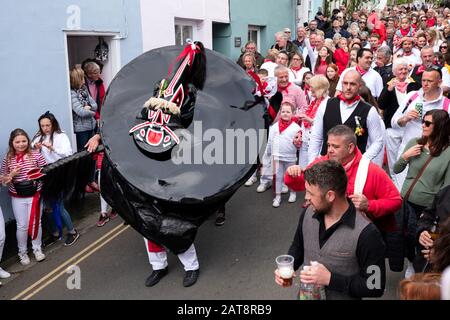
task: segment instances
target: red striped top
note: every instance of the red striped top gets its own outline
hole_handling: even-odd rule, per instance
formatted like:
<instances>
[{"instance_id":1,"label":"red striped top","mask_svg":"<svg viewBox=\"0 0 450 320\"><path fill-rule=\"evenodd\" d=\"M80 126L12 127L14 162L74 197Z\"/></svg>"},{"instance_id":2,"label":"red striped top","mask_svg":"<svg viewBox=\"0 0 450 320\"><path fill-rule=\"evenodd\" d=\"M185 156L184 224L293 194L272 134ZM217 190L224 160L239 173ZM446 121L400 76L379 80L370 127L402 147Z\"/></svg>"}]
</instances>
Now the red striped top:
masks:
<instances>
[{"instance_id":1,"label":"red striped top","mask_svg":"<svg viewBox=\"0 0 450 320\"><path fill-rule=\"evenodd\" d=\"M8 160L6 155L3 160L1 169L2 175L7 175L15 168L19 165L21 167L19 174L14 177L12 182L16 183L28 180L26 174L30 170L36 168L41 168L47 164L42 154L37 151L33 150L31 154L27 154L21 159L17 159L15 156ZM11 182L8 187L9 193L13 196L17 196L16 190ZM37 191L41 190L42 184L39 180Z\"/></svg>"}]
</instances>

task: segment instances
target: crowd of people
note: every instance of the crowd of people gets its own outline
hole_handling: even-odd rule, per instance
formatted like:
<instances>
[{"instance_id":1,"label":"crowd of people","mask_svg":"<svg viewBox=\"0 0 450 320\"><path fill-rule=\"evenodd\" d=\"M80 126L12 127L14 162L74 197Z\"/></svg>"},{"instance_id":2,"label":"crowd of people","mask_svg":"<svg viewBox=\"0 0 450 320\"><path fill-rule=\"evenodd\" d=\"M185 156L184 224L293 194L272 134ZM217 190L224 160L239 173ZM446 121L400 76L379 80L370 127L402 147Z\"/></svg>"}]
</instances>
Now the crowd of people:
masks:
<instances>
[{"instance_id":1,"label":"crowd of people","mask_svg":"<svg viewBox=\"0 0 450 320\"><path fill-rule=\"evenodd\" d=\"M450 27L450 8L443 6L436 8L407 5L369 11L364 8L349 14L344 7L334 10L329 18L318 12L315 19L297 28L297 37L292 40L289 28L275 34L275 41L263 62L254 42L249 41L241 58L245 59L244 68L250 75L257 73L266 89L257 89L259 95L263 95L268 103L265 118L269 134L267 148L261 159L260 182L255 191L263 192L274 186L273 208L278 208L283 201L282 193L289 193L288 202L296 202L296 191L306 191L305 211L301 216L298 229L289 252L295 257L296 270L313 258L323 262L315 275L301 273L301 278L308 283L327 286L328 298L354 298L380 296L383 291L368 291L360 285L370 276L364 271L364 265L377 265L384 271L384 257L388 258L392 271L403 270L404 257L408 258L405 278L412 283L421 276L411 278L414 273L431 272L443 272L442 265L449 266L443 255L450 255L450 247L437 247L431 235L433 217L439 217L443 226L450 215L450 210L438 215L435 210L429 213L427 227L419 229L426 209L431 207L440 191L450 184L450 162L448 158L450 127L448 94L450 90L450 52L447 52ZM356 244L349 250L347 259L336 260L328 247L339 243L342 231L351 237L351 233L340 229L339 224L355 224L354 208L376 227L367 224L355 238ZM330 161L338 162L343 168L348 179L344 194L337 193L338 181L334 186L332 174L341 174L334 164L322 165ZM324 171L328 172L324 181L316 177L305 178L310 170L320 176ZM319 230L319 244L309 238L311 229ZM255 173L244 185L250 186L259 180ZM276 281L283 286L281 278L276 274ZM444 239L448 235L440 234L438 239ZM317 212L325 214L325 218L318 216ZM309 222L310 212L315 219ZM411 287L402 283L401 288ZM317 255L317 249L325 255ZM364 249L358 248L364 242ZM329 190L335 191L331 197ZM314 197L318 192L322 197Z\"/></svg>"},{"instance_id":2,"label":"crowd of people","mask_svg":"<svg viewBox=\"0 0 450 320\"><path fill-rule=\"evenodd\" d=\"M260 193L274 187L273 208L282 206L284 194L289 193L288 203L297 202L296 192L306 192L298 227L289 252L295 259L295 270L317 259L318 264L300 273L300 280L305 283L325 286L328 299L349 299L382 296L385 285L385 257L393 271L402 271L405 256L408 260L405 277L399 287L399 297L406 299L424 298L422 286L438 286L441 274L450 264L449 228L450 220L450 140L449 95L450 89L450 8L446 6L434 8L407 5L369 11L365 8L351 13L342 5L327 18L319 11L313 20L298 27L294 40L288 27L275 34L275 41L265 57L259 53L255 41L247 42L237 62L253 79L258 78L255 94L266 102L264 120L268 135L267 147L260 160L260 169L244 185L249 187L259 181L256 191ZM64 225L67 230L64 245L71 246L80 236L64 206L63 193L56 199L40 199L41 183L35 181L27 174L30 169L39 168L72 154L70 142L52 112L47 112L38 118L37 134L32 138L22 129L16 129L10 135L9 148L1 167L1 183L8 187L17 228L18 255L21 265L29 265L27 242L31 236L35 261L43 261L41 212L51 214L49 234L53 241L62 240ZM89 58L70 72L71 99L77 152L87 148L92 152L101 141L97 130L105 92L101 76L102 64ZM150 261L155 272L147 279L146 286L154 286L167 272L167 257L162 249L146 241ZM193 285L197 281L199 266L194 245L180 257L188 274L185 286ZM101 189L98 174L103 154L93 157L85 192L97 192ZM368 266L377 266L381 272L381 286L373 290L367 288ZM96 226L102 226L117 215L101 197L101 213ZM4 220L0 210L0 260L4 243ZM219 211L216 224L223 225L225 221L225 208ZM285 287L285 280L275 270L275 281ZM0 279L11 275L0 267ZM428 298L438 297L433 287Z\"/></svg>"},{"instance_id":3,"label":"crowd of people","mask_svg":"<svg viewBox=\"0 0 450 320\"><path fill-rule=\"evenodd\" d=\"M25 266L30 264L27 242L31 238L33 254L37 262L43 261L46 257L42 249L45 245L64 240L64 246L72 246L81 235L75 228L70 214L64 206L64 193L51 198L46 198L41 195L42 182L33 178L30 173L30 169L38 169L71 155L73 151L69 138L52 112L47 111L37 119L37 133L31 138L23 129L16 129L11 132L8 144L9 148L2 162L0 178L2 185L8 188L8 192L11 197L12 209L16 223L19 263ZM100 76L102 63L88 58L82 65L78 65L70 71L70 78L73 125L77 143L76 150L80 151L85 149L98 129L98 121L105 94L105 88ZM89 182L85 188L85 192L90 193L99 192L98 171L101 164L102 154L92 157L89 173ZM117 216L116 212L108 209L105 201L100 195L101 203L101 214L97 223L99 227ZM0 210L0 260L3 252L5 237L5 228L3 215ZM0 268L0 278L7 278L11 274ZM43 240L43 226L47 237ZM64 236L63 232L64 226L68 233Z\"/></svg>"}]
</instances>

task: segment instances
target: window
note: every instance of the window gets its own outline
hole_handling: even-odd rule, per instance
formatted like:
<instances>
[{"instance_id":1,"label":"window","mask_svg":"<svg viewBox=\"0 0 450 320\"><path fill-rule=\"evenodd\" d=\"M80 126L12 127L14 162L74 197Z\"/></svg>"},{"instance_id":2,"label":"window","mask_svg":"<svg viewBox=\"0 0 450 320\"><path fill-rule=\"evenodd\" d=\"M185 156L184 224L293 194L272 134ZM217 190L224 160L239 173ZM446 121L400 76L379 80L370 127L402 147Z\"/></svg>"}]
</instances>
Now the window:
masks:
<instances>
[{"instance_id":1,"label":"window","mask_svg":"<svg viewBox=\"0 0 450 320\"><path fill-rule=\"evenodd\" d=\"M178 45L184 45L186 44L186 40L189 39L193 40L193 27L192 25L180 24L175 24L175 44Z\"/></svg>"}]
</instances>

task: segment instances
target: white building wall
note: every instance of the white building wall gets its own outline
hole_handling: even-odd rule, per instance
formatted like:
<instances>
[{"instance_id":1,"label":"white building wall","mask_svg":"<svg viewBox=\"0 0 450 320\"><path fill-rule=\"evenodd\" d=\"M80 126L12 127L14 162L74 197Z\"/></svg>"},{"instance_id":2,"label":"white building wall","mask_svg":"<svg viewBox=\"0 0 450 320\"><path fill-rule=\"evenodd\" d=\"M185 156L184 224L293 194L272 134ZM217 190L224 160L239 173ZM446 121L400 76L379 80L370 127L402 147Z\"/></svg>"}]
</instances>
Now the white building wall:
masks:
<instances>
[{"instance_id":1,"label":"white building wall","mask_svg":"<svg viewBox=\"0 0 450 320\"><path fill-rule=\"evenodd\" d=\"M181 19L185 21L193 22L197 25L194 29L194 40L202 41L206 48L211 49L213 44L212 33L212 22L229 23L229 7L228 0L180 0L174 1L168 0L164 1L154 0L141 0L141 17L142 23L143 45L144 52L158 47L171 45L175 45L175 19Z\"/></svg>"}]
</instances>

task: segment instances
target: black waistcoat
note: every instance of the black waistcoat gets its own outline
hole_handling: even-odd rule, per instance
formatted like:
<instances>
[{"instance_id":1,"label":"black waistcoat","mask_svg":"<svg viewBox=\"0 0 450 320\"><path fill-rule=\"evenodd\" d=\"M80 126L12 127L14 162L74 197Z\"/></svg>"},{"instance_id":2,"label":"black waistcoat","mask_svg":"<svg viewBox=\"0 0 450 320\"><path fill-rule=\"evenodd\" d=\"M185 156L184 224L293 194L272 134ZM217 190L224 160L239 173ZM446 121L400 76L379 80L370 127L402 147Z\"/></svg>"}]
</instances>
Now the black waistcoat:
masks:
<instances>
[{"instance_id":1,"label":"black waistcoat","mask_svg":"<svg viewBox=\"0 0 450 320\"><path fill-rule=\"evenodd\" d=\"M321 155L325 155L327 152L327 132L332 128L337 125L343 124L349 126L354 132L357 126L356 122L355 117L359 117L359 122L361 126L364 130L364 132L361 136L357 135L357 145L360 151L364 153L366 149L368 137L367 121L367 117L370 110L372 106L362 101L360 101L349 118L343 123L341 122L340 101L338 98L333 98L328 100L325 111L323 119L323 135L324 139L321 152Z\"/></svg>"}]
</instances>

